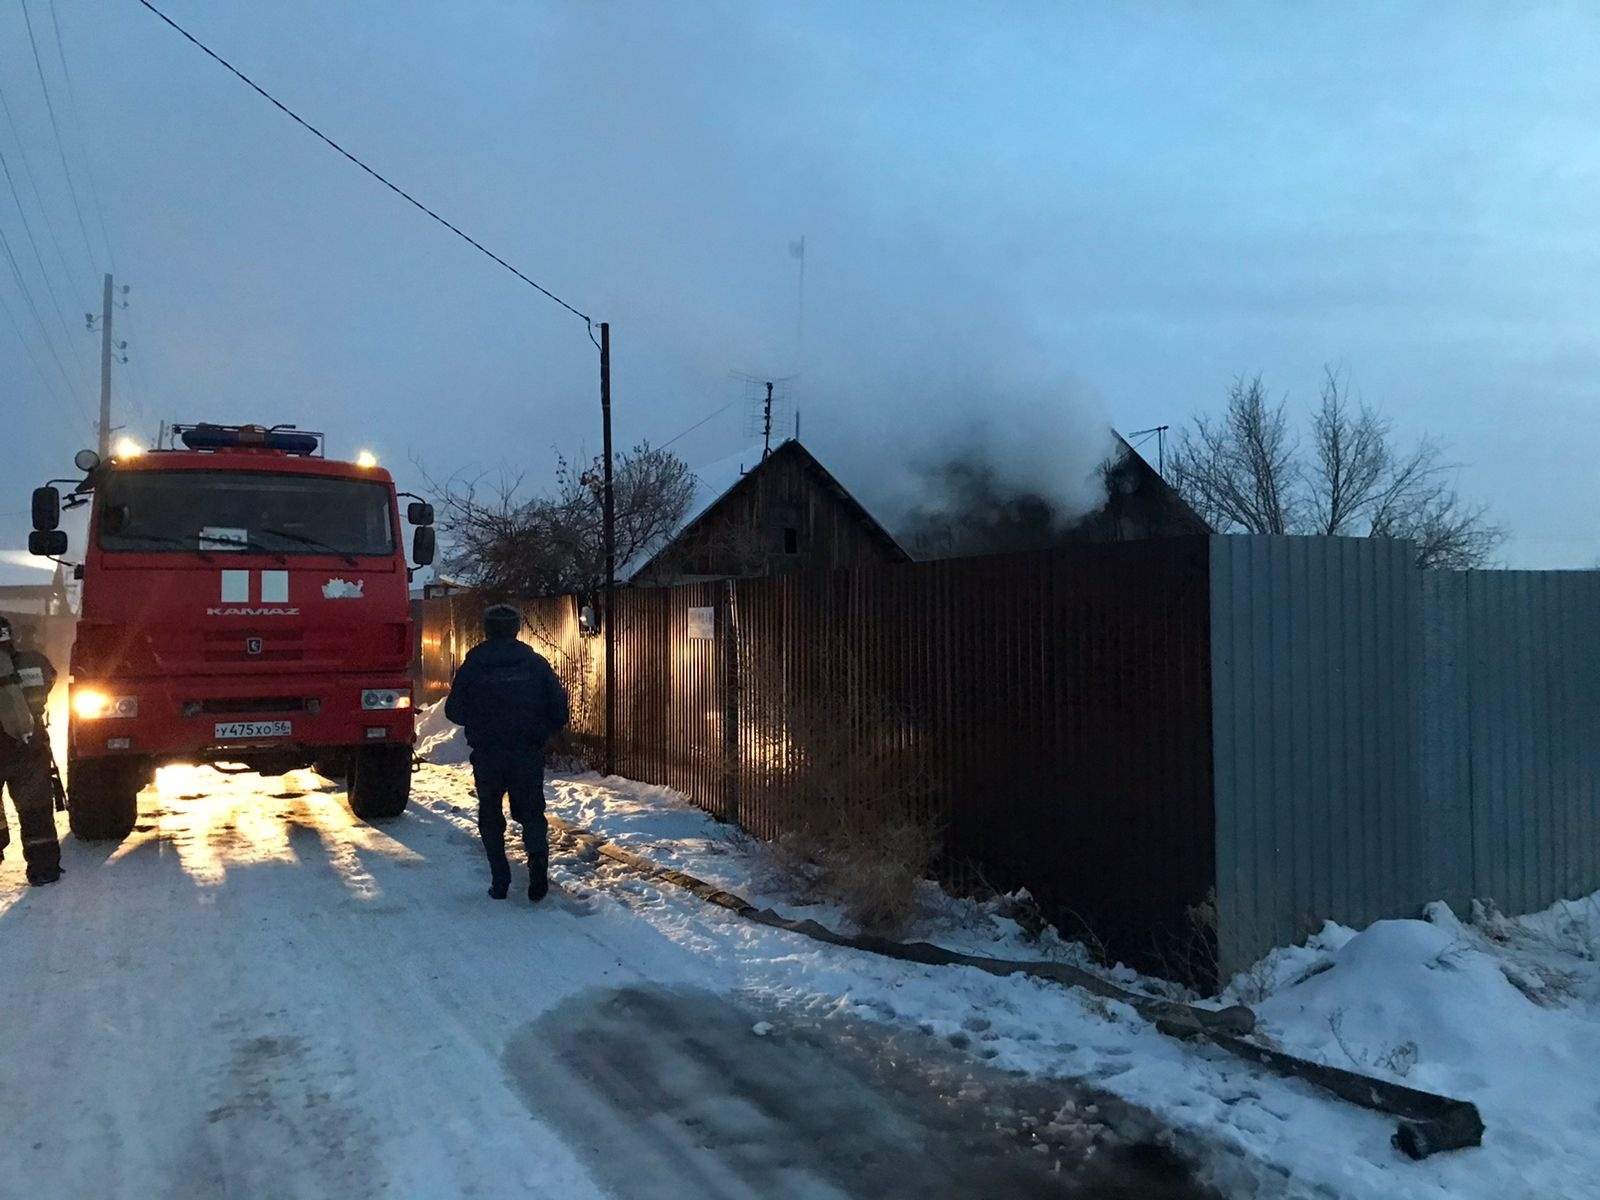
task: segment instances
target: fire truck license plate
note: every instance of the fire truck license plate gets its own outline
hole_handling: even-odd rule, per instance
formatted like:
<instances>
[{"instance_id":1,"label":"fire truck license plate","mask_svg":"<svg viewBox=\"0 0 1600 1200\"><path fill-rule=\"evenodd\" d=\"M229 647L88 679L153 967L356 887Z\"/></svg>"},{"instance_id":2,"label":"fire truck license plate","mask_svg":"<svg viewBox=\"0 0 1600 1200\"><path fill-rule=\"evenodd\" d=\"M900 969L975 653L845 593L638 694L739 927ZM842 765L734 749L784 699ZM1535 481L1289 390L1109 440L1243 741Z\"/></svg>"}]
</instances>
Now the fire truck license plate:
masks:
<instances>
[{"instance_id":1,"label":"fire truck license plate","mask_svg":"<svg viewBox=\"0 0 1600 1200\"><path fill-rule=\"evenodd\" d=\"M219 740L253 739L267 737L282 737L291 735L291 721L260 721L256 722L238 722L216 723L214 737Z\"/></svg>"}]
</instances>

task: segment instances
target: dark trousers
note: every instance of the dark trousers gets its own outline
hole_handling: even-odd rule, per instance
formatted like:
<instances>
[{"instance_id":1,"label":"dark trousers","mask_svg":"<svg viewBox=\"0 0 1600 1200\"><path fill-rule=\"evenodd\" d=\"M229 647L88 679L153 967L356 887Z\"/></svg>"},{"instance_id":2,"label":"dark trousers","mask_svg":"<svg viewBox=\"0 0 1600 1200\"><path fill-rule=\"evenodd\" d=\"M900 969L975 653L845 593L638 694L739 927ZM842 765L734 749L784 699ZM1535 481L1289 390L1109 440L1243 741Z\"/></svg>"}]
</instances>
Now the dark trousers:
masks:
<instances>
[{"instance_id":1,"label":"dark trousers","mask_svg":"<svg viewBox=\"0 0 1600 1200\"><path fill-rule=\"evenodd\" d=\"M506 822L502 801L509 795L511 816L522 824L522 836L531 876L543 876L548 868L548 842L544 811L544 756L538 751L500 749L476 749L471 756L479 805L478 821L480 834L494 882L510 881L510 868L505 849Z\"/></svg>"},{"instance_id":2,"label":"dark trousers","mask_svg":"<svg viewBox=\"0 0 1600 1200\"><path fill-rule=\"evenodd\" d=\"M19 743L0 734L0 789L8 789L17 814L29 882L48 882L58 877L60 870L60 850L55 824L47 743L37 736L28 743ZM5 824L4 804L0 804L0 854L10 842L10 830Z\"/></svg>"}]
</instances>

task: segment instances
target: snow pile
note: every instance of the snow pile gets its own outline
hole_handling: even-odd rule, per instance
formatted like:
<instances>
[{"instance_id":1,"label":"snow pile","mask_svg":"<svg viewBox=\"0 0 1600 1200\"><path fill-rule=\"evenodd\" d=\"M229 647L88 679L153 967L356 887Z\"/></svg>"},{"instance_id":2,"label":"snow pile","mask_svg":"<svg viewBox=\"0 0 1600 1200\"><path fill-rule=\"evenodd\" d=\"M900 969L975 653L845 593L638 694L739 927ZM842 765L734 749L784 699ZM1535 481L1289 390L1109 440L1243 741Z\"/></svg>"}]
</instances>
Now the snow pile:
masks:
<instances>
[{"instance_id":1,"label":"snow pile","mask_svg":"<svg viewBox=\"0 0 1600 1200\"><path fill-rule=\"evenodd\" d=\"M470 750L462 729L449 721L444 714L444 700L419 709L416 727L416 753L427 761L440 765L460 765L468 762Z\"/></svg>"},{"instance_id":2,"label":"snow pile","mask_svg":"<svg viewBox=\"0 0 1600 1200\"><path fill-rule=\"evenodd\" d=\"M1576 1196L1593 1187L1593 1169L1600 1160L1600 1048L1600 899L1599 895L1517 921L1484 912L1465 925L1443 904L1430 905L1425 920L1382 920L1359 933L1330 924L1306 946L1276 953L1229 988L1233 999L1253 998L1262 1036L1296 1055L1476 1102L1488 1128L1483 1149L1453 1158L1521 1164L1503 1178L1501 1195Z\"/></svg>"},{"instance_id":3,"label":"snow pile","mask_svg":"<svg viewBox=\"0 0 1600 1200\"><path fill-rule=\"evenodd\" d=\"M1600 1155L1600 934L1600 896L1517 921L1482 912L1466 925L1439 904L1422 920L1380 922L1361 933L1329 923L1303 946L1278 951L1234 981L1222 999L1249 1003L1260 1015L1263 1039L1299 1055L1476 1102L1488 1127L1483 1147L1412 1163L1390 1145L1393 1119L1338 1101L1304 1083L1277 1078L1216 1048L1189 1046L1163 1036L1126 1007L1023 976L997 978L974 969L925 967L820 944L747 922L663 882L642 878L608 861L556 853L552 875L569 888L595 892L601 920L645 920L669 943L688 948L709 971L716 963L747 991L808 1019L863 1018L908 1028L1012 1072L1082 1080L1159 1114L1185 1152L1201 1157L1207 1177L1229 1197L1428 1198L1600 1196L1591 1179ZM839 926L838 913L807 902L762 843L707 816L669 789L589 775L551 779L545 790L550 811L652 860L695 875L783 913ZM917 936L964 951L1008 958L1083 958L1050 931L1030 936L1008 913L1006 897L983 905L932 891ZM413 791L420 805L469 831L474 810L467 771L427 768ZM1161 993L1171 987L1119 968L1119 981Z\"/></svg>"}]
</instances>

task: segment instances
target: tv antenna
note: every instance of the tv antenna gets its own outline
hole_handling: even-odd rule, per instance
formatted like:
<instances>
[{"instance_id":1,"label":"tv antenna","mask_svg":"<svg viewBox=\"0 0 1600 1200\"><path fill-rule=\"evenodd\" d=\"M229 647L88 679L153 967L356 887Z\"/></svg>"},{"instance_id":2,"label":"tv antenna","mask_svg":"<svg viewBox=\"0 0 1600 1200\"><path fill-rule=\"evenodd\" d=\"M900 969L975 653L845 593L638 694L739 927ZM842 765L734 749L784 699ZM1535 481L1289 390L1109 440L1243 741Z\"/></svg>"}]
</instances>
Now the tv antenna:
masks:
<instances>
[{"instance_id":1,"label":"tv antenna","mask_svg":"<svg viewBox=\"0 0 1600 1200\"><path fill-rule=\"evenodd\" d=\"M760 437L763 441L763 460L771 452L773 429L792 409L791 385L798 376L776 377L760 376L742 372L733 372L734 376L742 381L744 389L745 417L745 437Z\"/></svg>"},{"instance_id":2,"label":"tv antenna","mask_svg":"<svg viewBox=\"0 0 1600 1200\"><path fill-rule=\"evenodd\" d=\"M1129 438L1135 451L1153 436L1157 439L1158 451L1158 474L1165 478L1164 462L1166 434L1171 426L1165 424L1154 427L1131 432ZM1135 438L1144 438L1142 442L1132 442Z\"/></svg>"}]
</instances>

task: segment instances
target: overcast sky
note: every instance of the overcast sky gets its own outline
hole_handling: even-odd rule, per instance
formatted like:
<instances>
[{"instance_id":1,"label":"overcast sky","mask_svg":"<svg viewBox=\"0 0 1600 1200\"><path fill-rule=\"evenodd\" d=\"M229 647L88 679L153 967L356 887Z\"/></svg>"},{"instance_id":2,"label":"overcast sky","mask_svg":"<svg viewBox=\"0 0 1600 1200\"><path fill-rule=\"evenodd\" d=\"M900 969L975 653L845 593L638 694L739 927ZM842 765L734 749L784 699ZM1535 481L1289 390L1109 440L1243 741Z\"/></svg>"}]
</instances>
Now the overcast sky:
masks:
<instances>
[{"instance_id":1,"label":"overcast sky","mask_svg":"<svg viewBox=\"0 0 1600 1200\"><path fill-rule=\"evenodd\" d=\"M1108 423L1129 433L1219 406L1234 374L1261 371L1273 392L1311 403L1325 362L1335 365L1410 438L1429 431L1447 441L1464 489L1510 530L1510 566L1590 566L1598 559L1600 315L1600 8L1450 4L438 3L162 0L173 17L325 131L582 311L613 323L616 437L661 443L732 404L674 446L694 466L746 444L743 374L786 377L807 444L873 507L897 504L920 462L976 436L1020 474L1073 495ZM92 440L99 344L81 328L109 262L97 206L131 307L116 317L131 363L117 367L117 419L148 440L160 419L291 422L328 431L333 454L369 447L414 486L413 458L439 476L515 465L542 482L555 454L599 451L596 355L581 322L454 238L311 137L132 0L55 0L72 86L68 92L47 0L27 0L92 253L72 203L19 6L0 3L0 143L49 277L0 178L0 221L44 327L0 260L0 339L4 453L0 546L23 544L27 492ZM805 236L803 309L794 241Z\"/></svg>"}]
</instances>

